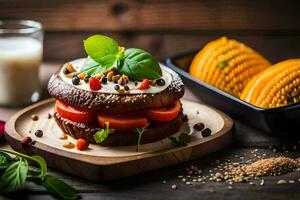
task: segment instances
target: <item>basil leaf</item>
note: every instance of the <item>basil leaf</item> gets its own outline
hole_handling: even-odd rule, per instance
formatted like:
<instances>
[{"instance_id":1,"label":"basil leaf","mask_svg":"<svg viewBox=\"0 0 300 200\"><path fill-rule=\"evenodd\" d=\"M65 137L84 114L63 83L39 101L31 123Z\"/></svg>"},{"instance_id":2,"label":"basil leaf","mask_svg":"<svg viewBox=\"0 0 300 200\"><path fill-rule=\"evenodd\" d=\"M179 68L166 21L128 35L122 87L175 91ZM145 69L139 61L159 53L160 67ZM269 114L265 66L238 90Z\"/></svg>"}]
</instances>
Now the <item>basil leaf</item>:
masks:
<instances>
[{"instance_id":1,"label":"basil leaf","mask_svg":"<svg viewBox=\"0 0 300 200\"><path fill-rule=\"evenodd\" d=\"M27 177L28 167L28 162L25 160L21 158L20 159L20 160L10 165L4 172L1 177L0 182L0 189L1 193L6 193L13 192L18 190L23 186L25 182Z\"/></svg>"},{"instance_id":2,"label":"basil leaf","mask_svg":"<svg viewBox=\"0 0 300 200\"><path fill-rule=\"evenodd\" d=\"M131 78L138 80L141 80L146 78L149 79L157 79L161 77L162 76L162 72L158 62L155 59L152 55L145 51L140 49L134 48L130 48L125 51L124 55L124 59L122 59L118 60L118 64L117 68L118 72L126 75Z\"/></svg>"},{"instance_id":3,"label":"basil leaf","mask_svg":"<svg viewBox=\"0 0 300 200\"><path fill-rule=\"evenodd\" d=\"M78 194L77 196L76 190L69 185L67 184L55 177L54 176L46 175L43 182L43 185L49 193L51 193L53 196L59 198L57 199L73 200L78 199Z\"/></svg>"},{"instance_id":4,"label":"basil leaf","mask_svg":"<svg viewBox=\"0 0 300 200\"><path fill-rule=\"evenodd\" d=\"M105 129L103 129L99 131L98 131L94 134L94 138L96 142L96 143L100 143L104 141L108 136L110 133L114 133L116 131L113 129L109 129L109 124L107 121L105 124L105 127L106 125Z\"/></svg>"},{"instance_id":5,"label":"basil leaf","mask_svg":"<svg viewBox=\"0 0 300 200\"><path fill-rule=\"evenodd\" d=\"M84 47L86 52L92 59L98 63L103 67L110 67L114 64L117 59L119 50L118 43L117 45L116 41L109 37L102 35L95 35L91 36L85 40L84 41Z\"/></svg>"},{"instance_id":6,"label":"basil leaf","mask_svg":"<svg viewBox=\"0 0 300 200\"><path fill-rule=\"evenodd\" d=\"M45 174L46 174L47 170L47 166L45 160L40 156L35 156L37 155L31 156L30 156L14 151L7 150L1 149L0 148L0 152L4 152L8 153L13 154L22 158L25 159L33 161L39 165L41 169L40 176L42 179Z\"/></svg>"},{"instance_id":7,"label":"basil leaf","mask_svg":"<svg viewBox=\"0 0 300 200\"><path fill-rule=\"evenodd\" d=\"M186 144L190 142L191 142L191 136L190 135L186 133L182 133L178 138L180 142Z\"/></svg>"},{"instance_id":8,"label":"basil leaf","mask_svg":"<svg viewBox=\"0 0 300 200\"><path fill-rule=\"evenodd\" d=\"M47 166L45 161L44 158L43 158L40 156L35 155L31 157L33 161L34 161L39 164L41 172L40 171L40 176L43 177L46 175L47 171Z\"/></svg>"},{"instance_id":9,"label":"basil leaf","mask_svg":"<svg viewBox=\"0 0 300 200\"><path fill-rule=\"evenodd\" d=\"M178 138L171 136L169 138L175 146L186 146L187 144L187 143L191 142L191 135L190 135L186 133L182 133Z\"/></svg>"},{"instance_id":10,"label":"basil leaf","mask_svg":"<svg viewBox=\"0 0 300 200\"><path fill-rule=\"evenodd\" d=\"M82 68L81 67L80 73L85 71L89 71L93 69L95 70L90 73L92 73L101 65L95 61L90 57L88 56L84 62Z\"/></svg>"},{"instance_id":11,"label":"basil leaf","mask_svg":"<svg viewBox=\"0 0 300 200\"><path fill-rule=\"evenodd\" d=\"M7 153L1 152L0 153L0 170L5 169L9 166L10 162L11 160L12 162L12 159Z\"/></svg>"},{"instance_id":12,"label":"basil leaf","mask_svg":"<svg viewBox=\"0 0 300 200\"><path fill-rule=\"evenodd\" d=\"M87 58L83 64L83 66L81 70L80 69L80 73L86 71L88 75L93 76L91 75L96 75L107 71L114 67L114 65L110 66L105 64L104 62L104 67L102 67L99 63L95 62L92 58L88 57Z\"/></svg>"}]
</instances>

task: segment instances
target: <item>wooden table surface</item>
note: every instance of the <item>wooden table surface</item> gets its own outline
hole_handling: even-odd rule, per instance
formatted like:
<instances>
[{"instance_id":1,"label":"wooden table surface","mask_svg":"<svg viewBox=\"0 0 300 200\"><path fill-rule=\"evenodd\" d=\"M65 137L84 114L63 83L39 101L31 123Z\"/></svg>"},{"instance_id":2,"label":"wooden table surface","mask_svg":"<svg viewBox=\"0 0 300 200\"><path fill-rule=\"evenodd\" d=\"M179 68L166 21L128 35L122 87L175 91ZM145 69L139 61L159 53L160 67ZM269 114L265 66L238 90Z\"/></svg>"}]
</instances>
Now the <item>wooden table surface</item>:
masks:
<instances>
[{"instance_id":1,"label":"wooden table surface","mask_svg":"<svg viewBox=\"0 0 300 200\"><path fill-rule=\"evenodd\" d=\"M283 155L295 158L300 156L299 146L299 142L295 141L291 141L274 138L265 133L263 133L235 120L235 127L236 129L233 144L229 147L223 150L197 160L170 167L157 170L119 180L99 184L90 182L50 169L49 173L58 176L71 185L78 191L83 199L207 199L211 200L220 199L245 199L271 199L300 199L300 172L295 172L278 177L264 177L259 180L254 180L255 184L251 185L248 183L234 183L230 185L224 182L218 182L208 181L204 184L198 183L187 185L176 176L181 175L186 175L186 167L192 164L199 166L203 171L204 175L210 175L210 170L214 167L210 164L217 160L223 161L230 160L235 162L239 162L250 159L255 160L255 154L258 155L266 154L267 157ZM53 199L42 187L28 183L24 190L19 193L8 196L0 196L0 199ZM41 72L42 79L46 83L50 75L57 68L52 65L59 65L59 64L43 64ZM6 120L19 109L13 108L0 108L0 120ZM276 184L278 179L295 180L294 184L286 184L280 185ZM199 101L187 90L184 98ZM7 144L1 143L0 148L9 148ZM170 189L172 184L177 184L177 190ZM257 149L257 153L253 154L253 149ZM260 184L262 179L264 180L264 185Z\"/></svg>"}]
</instances>

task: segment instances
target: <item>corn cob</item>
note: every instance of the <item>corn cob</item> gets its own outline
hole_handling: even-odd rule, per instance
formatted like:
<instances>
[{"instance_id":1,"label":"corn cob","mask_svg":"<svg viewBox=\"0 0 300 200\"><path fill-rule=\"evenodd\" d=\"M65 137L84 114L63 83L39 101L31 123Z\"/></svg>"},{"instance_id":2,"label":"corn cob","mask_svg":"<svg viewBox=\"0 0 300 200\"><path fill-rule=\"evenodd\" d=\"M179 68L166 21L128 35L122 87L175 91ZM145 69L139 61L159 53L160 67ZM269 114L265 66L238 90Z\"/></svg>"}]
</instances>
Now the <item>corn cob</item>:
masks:
<instances>
[{"instance_id":1,"label":"corn cob","mask_svg":"<svg viewBox=\"0 0 300 200\"><path fill-rule=\"evenodd\" d=\"M289 104L296 103L300 101L300 59L293 59L285 61L275 64L264 71L255 76L247 85L244 90L241 96L241 99L259 107L270 108L284 106Z\"/></svg>"},{"instance_id":2,"label":"corn cob","mask_svg":"<svg viewBox=\"0 0 300 200\"><path fill-rule=\"evenodd\" d=\"M205 82L231 94L235 96L239 97L248 82L254 76L271 65L269 61L253 50L242 43L235 40L228 39L225 37L210 42L201 50L198 53L194 58L190 68L190 74L195 77Z\"/></svg>"}]
</instances>

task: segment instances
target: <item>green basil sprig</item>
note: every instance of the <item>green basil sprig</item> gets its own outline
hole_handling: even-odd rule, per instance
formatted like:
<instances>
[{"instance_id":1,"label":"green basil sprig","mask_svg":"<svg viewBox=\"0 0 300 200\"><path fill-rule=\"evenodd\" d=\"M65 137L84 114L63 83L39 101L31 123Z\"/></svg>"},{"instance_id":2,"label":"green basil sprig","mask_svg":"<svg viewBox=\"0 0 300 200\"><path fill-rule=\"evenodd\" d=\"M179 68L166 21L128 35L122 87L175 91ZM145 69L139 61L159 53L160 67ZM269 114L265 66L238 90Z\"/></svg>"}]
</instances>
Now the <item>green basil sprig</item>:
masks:
<instances>
[{"instance_id":1,"label":"green basil sprig","mask_svg":"<svg viewBox=\"0 0 300 200\"><path fill-rule=\"evenodd\" d=\"M104 141L108 136L110 133L114 133L115 131L114 129L110 129L109 126L109 122L105 122L105 129L102 129L98 131L94 134L94 138L96 142L96 143L100 143Z\"/></svg>"},{"instance_id":2,"label":"green basil sprig","mask_svg":"<svg viewBox=\"0 0 300 200\"><path fill-rule=\"evenodd\" d=\"M47 172L47 166L45 161L42 157L34 155L35 156L29 156L18 152L2 149L0 149L0 193L9 193L14 192L21 189L24 185L27 180L33 181L37 184L44 186L48 192L52 194L55 197L59 199L74 200L79 198L76 192L73 188L57 178L46 174ZM29 161L39 166L39 170L32 170L29 166ZM12 158L11 154L16 156Z\"/></svg>"},{"instance_id":3,"label":"green basil sprig","mask_svg":"<svg viewBox=\"0 0 300 200\"><path fill-rule=\"evenodd\" d=\"M182 146L186 146L190 141L191 143L191 135L190 135L186 133L183 133L179 135L178 138L171 136L169 138L176 147Z\"/></svg>"},{"instance_id":4,"label":"green basil sprig","mask_svg":"<svg viewBox=\"0 0 300 200\"><path fill-rule=\"evenodd\" d=\"M146 79L157 79L162 76L162 72L158 62L156 60L151 54L141 49L131 48L126 50L118 45L115 40L106 36L102 35L94 35L84 40L84 47L86 52L88 56L82 67L81 72L86 72L90 75L95 75L109 70L114 67L116 68L118 72L126 75L131 78L138 80Z\"/></svg>"},{"instance_id":5,"label":"green basil sprig","mask_svg":"<svg viewBox=\"0 0 300 200\"><path fill-rule=\"evenodd\" d=\"M141 139L143 134L147 131L146 127L142 127L140 128L136 128L136 132L138 133L138 138L137 147L136 151L139 152Z\"/></svg>"}]
</instances>

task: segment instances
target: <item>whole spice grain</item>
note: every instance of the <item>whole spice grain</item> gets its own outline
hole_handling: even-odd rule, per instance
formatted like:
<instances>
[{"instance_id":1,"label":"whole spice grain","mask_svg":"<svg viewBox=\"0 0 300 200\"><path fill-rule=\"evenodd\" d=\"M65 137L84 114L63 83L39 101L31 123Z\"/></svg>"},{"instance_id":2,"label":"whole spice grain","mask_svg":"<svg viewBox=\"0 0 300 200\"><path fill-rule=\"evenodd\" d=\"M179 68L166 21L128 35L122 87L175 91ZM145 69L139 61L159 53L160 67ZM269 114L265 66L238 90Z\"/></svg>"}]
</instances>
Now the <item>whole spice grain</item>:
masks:
<instances>
[{"instance_id":1,"label":"whole spice grain","mask_svg":"<svg viewBox=\"0 0 300 200\"><path fill-rule=\"evenodd\" d=\"M120 78L120 75L115 75L112 77L112 81L115 83L117 83Z\"/></svg>"},{"instance_id":2,"label":"whole spice grain","mask_svg":"<svg viewBox=\"0 0 300 200\"><path fill-rule=\"evenodd\" d=\"M277 184L286 184L288 182L285 180L281 179L277 181Z\"/></svg>"},{"instance_id":3,"label":"whole spice grain","mask_svg":"<svg viewBox=\"0 0 300 200\"><path fill-rule=\"evenodd\" d=\"M202 131L204 129L205 125L202 123L200 122L196 124L192 127L197 131Z\"/></svg>"},{"instance_id":4,"label":"whole spice grain","mask_svg":"<svg viewBox=\"0 0 300 200\"><path fill-rule=\"evenodd\" d=\"M34 113L31 117L31 119L34 121L36 121L40 118L35 114Z\"/></svg>"},{"instance_id":5,"label":"whole spice grain","mask_svg":"<svg viewBox=\"0 0 300 200\"><path fill-rule=\"evenodd\" d=\"M225 181L242 182L246 181L251 178L255 177L266 176L276 176L288 173L293 171L299 168L300 164L298 160L293 159L280 156L282 157L273 157L266 159L261 159L255 162L248 164L238 164L236 165L230 164L227 166L228 170L227 170L223 173L223 177L219 175L221 173L217 173L213 175L213 180L220 178ZM262 185L264 184L264 180L261 184Z\"/></svg>"},{"instance_id":6,"label":"whole spice grain","mask_svg":"<svg viewBox=\"0 0 300 200\"><path fill-rule=\"evenodd\" d=\"M188 118L187 114L184 114L183 117L182 121L183 120L185 122L189 121L188 120Z\"/></svg>"},{"instance_id":7,"label":"whole spice grain","mask_svg":"<svg viewBox=\"0 0 300 200\"><path fill-rule=\"evenodd\" d=\"M112 81L112 77L114 76L114 72L112 71L110 71L107 75L107 79L108 81Z\"/></svg>"},{"instance_id":8,"label":"whole spice grain","mask_svg":"<svg viewBox=\"0 0 300 200\"><path fill-rule=\"evenodd\" d=\"M174 190L178 189L176 188L178 187L174 184L170 187Z\"/></svg>"},{"instance_id":9,"label":"whole spice grain","mask_svg":"<svg viewBox=\"0 0 300 200\"><path fill-rule=\"evenodd\" d=\"M41 137L43 136L43 131L41 130L36 130L35 132L35 136L40 138Z\"/></svg>"},{"instance_id":10,"label":"whole spice grain","mask_svg":"<svg viewBox=\"0 0 300 200\"><path fill-rule=\"evenodd\" d=\"M211 135L211 130L209 128L205 128L201 133L203 137L207 137Z\"/></svg>"},{"instance_id":11,"label":"whole spice grain","mask_svg":"<svg viewBox=\"0 0 300 200\"><path fill-rule=\"evenodd\" d=\"M28 136L24 138L21 142L21 144L26 145L28 145L31 141L32 143L32 138Z\"/></svg>"}]
</instances>

